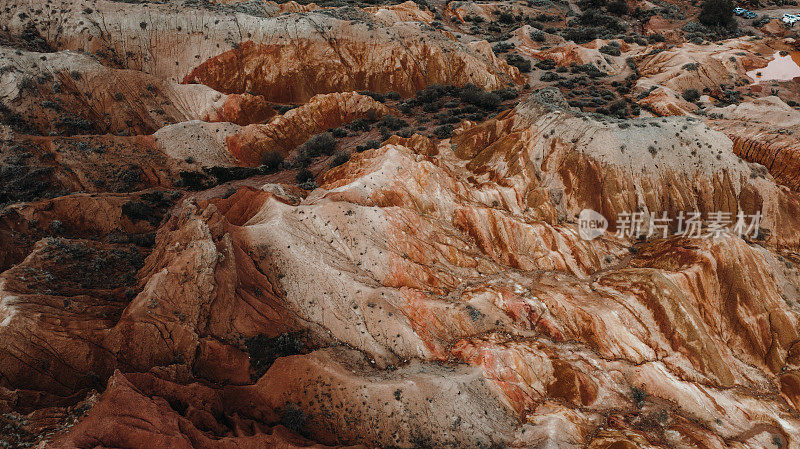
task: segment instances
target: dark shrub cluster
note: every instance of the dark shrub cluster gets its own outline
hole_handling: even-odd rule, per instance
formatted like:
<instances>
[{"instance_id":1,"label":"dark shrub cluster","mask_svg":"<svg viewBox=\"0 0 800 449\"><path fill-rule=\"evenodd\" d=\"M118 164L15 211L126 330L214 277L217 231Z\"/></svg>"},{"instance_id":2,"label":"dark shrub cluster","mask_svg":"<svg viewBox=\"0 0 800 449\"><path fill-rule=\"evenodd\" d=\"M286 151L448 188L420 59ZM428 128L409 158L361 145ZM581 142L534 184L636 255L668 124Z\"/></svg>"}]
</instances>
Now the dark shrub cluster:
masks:
<instances>
[{"instance_id":1,"label":"dark shrub cluster","mask_svg":"<svg viewBox=\"0 0 800 449\"><path fill-rule=\"evenodd\" d=\"M270 337L266 335L258 335L245 340L245 345L250 358L250 365L253 372L252 377L255 381L262 376L277 358L297 354L304 350L305 345L302 334L298 333L284 333L274 337Z\"/></svg>"},{"instance_id":2,"label":"dark shrub cluster","mask_svg":"<svg viewBox=\"0 0 800 449\"><path fill-rule=\"evenodd\" d=\"M686 100L690 102L694 102L699 100L701 96L697 89L687 89L687 90L683 92L682 97Z\"/></svg>"},{"instance_id":3,"label":"dark shrub cluster","mask_svg":"<svg viewBox=\"0 0 800 449\"><path fill-rule=\"evenodd\" d=\"M602 53L607 54L613 56L621 56L621 45L618 41L613 41L603 46L598 50Z\"/></svg>"},{"instance_id":4,"label":"dark shrub cluster","mask_svg":"<svg viewBox=\"0 0 800 449\"><path fill-rule=\"evenodd\" d=\"M530 38L535 42L545 42L546 40L546 35L544 31L539 30L535 30L530 33Z\"/></svg>"},{"instance_id":5,"label":"dark shrub cluster","mask_svg":"<svg viewBox=\"0 0 800 449\"><path fill-rule=\"evenodd\" d=\"M350 158L350 155L346 153L338 152L340 153L336 153L334 157L331 161L329 166L332 168L342 165L347 162Z\"/></svg>"},{"instance_id":6,"label":"dark shrub cluster","mask_svg":"<svg viewBox=\"0 0 800 449\"><path fill-rule=\"evenodd\" d=\"M356 147L356 151L358 152L362 152L371 149L379 148L381 143L377 140L367 140L364 145L357 145Z\"/></svg>"},{"instance_id":7,"label":"dark shrub cluster","mask_svg":"<svg viewBox=\"0 0 800 449\"><path fill-rule=\"evenodd\" d=\"M701 7L701 11L697 19L703 24L707 26L730 27L736 24L734 17L733 10L735 6L733 0L704 0Z\"/></svg>"},{"instance_id":8,"label":"dark shrub cluster","mask_svg":"<svg viewBox=\"0 0 800 449\"><path fill-rule=\"evenodd\" d=\"M281 167L284 161L284 157L282 153L276 150L270 150L265 153L262 158L261 162L263 167L265 171L269 173L278 171Z\"/></svg>"},{"instance_id":9,"label":"dark shrub cluster","mask_svg":"<svg viewBox=\"0 0 800 449\"><path fill-rule=\"evenodd\" d=\"M491 92L487 92L472 84L468 84L461 89L460 98L463 102L473 105L486 110L494 110L499 106L503 99L498 94Z\"/></svg>"},{"instance_id":10,"label":"dark shrub cluster","mask_svg":"<svg viewBox=\"0 0 800 449\"><path fill-rule=\"evenodd\" d=\"M336 140L330 132L324 132L313 136L301 146L301 151L313 158L322 155L328 155L332 154L336 146Z\"/></svg>"},{"instance_id":11,"label":"dark shrub cluster","mask_svg":"<svg viewBox=\"0 0 800 449\"><path fill-rule=\"evenodd\" d=\"M295 178L298 183L305 183L314 180L314 176L313 174L309 169L305 168L301 168L297 173L295 177Z\"/></svg>"},{"instance_id":12,"label":"dark shrub cluster","mask_svg":"<svg viewBox=\"0 0 800 449\"><path fill-rule=\"evenodd\" d=\"M525 73L530 72L531 68L531 62L527 59L517 54L510 54L506 56L506 60L508 64L515 67L519 69L519 71Z\"/></svg>"}]
</instances>

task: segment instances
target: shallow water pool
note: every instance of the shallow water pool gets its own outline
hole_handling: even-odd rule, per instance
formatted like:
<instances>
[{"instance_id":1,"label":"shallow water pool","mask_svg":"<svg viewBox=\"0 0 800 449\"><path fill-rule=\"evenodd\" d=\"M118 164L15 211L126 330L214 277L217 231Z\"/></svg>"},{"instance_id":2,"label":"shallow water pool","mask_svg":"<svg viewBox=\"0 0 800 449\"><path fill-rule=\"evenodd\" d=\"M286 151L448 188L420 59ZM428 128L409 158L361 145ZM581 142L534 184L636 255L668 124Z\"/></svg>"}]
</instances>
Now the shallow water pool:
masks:
<instances>
[{"instance_id":1,"label":"shallow water pool","mask_svg":"<svg viewBox=\"0 0 800 449\"><path fill-rule=\"evenodd\" d=\"M779 52L774 53L774 58L770 61L766 67L752 70L746 73L748 77L754 80L754 85L766 81L787 81L800 76L800 50L794 52L790 52L783 57Z\"/></svg>"}]
</instances>

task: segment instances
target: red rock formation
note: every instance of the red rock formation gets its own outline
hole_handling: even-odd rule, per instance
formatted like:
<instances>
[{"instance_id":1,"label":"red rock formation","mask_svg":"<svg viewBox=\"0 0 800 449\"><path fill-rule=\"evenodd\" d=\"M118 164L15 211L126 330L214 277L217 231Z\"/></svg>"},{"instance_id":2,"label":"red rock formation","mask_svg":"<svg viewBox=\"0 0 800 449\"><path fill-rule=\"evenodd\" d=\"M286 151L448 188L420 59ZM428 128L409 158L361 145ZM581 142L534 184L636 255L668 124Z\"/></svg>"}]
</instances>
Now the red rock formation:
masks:
<instances>
[{"instance_id":1,"label":"red rock formation","mask_svg":"<svg viewBox=\"0 0 800 449\"><path fill-rule=\"evenodd\" d=\"M351 92L317 95L305 104L275 117L265 124L254 124L242 127L228 123L186 122L164 127L155 133L154 137L159 149L176 160L194 160L206 166L261 165L264 154L275 150L285 157L298 155L295 150L312 136L349 123L357 119L376 120L390 113L390 109L370 97Z\"/></svg>"},{"instance_id":2,"label":"red rock formation","mask_svg":"<svg viewBox=\"0 0 800 449\"><path fill-rule=\"evenodd\" d=\"M215 419L223 410L223 405L214 391L199 384L184 386L160 379L148 374L123 375L117 372L109 380L107 388L87 416L67 433L51 442L47 447L68 449L102 445L104 447L135 447L206 448L222 449L267 447L284 449L303 448L321 449L328 446L317 445L281 426L271 428L263 426L246 419L237 419L236 432L220 433L223 428ZM183 412L175 411L174 406L182 408Z\"/></svg>"},{"instance_id":3,"label":"red rock formation","mask_svg":"<svg viewBox=\"0 0 800 449\"><path fill-rule=\"evenodd\" d=\"M639 101L639 104L658 116L681 116L688 115L697 110L697 106L685 100L677 93L665 87L659 87L654 90L647 96Z\"/></svg>"},{"instance_id":4,"label":"red rock formation","mask_svg":"<svg viewBox=\"0 0 800 449\"><path fill-rule=\"evenodd\" d=\"M434 14L427 9L421 9L418 4L410 0L396 5L378 6L365 8L366 11L372 14L379 20L388 24L393 24L399 22L416 21L430 24L434 19Z\"/></svg>"},{"instance_id":5,"label":"red rock formation","mask_svg":"<svg viewBox=\"0 0 800 449\"><path fill-rule=\"evenodd\" d=\"M762 43L731 39L712 46L685 43L660 52L648 53L637 58L637 68L641 77L637 82L637 89L644 91L652 86L661 85L681 93L688 89L719 91L721 84L734 84L737 80L746 79L746 71L766 66L767 60L763 55L770 55L775 52ZM643 51L649 52L648 48Z\"/></svg>"},{"instance_id":6,"label":"red rock formation","mask_svg":"<svg viewBox=\"0 0 800 449\"><path fill-rule=\"evenodd\" d=\"M456 146L455 155L470 161L468 166L487 179L506 179L505 183L516 186L521 207L544 209L542 203L561 218L573 218L582 208L590 208L614 218L619 212L636 210L667 211L673 217L681 210L697 210L705 213L720 210L736 214L740 209L752 213L754 207L775 212L764 217L763 226L773 231L774 244L792 246L798 243L793 211L798 200L794 195L752 176L753 170L732 153L732 142L721 133L711 131L698 120L679 118L644 119L620 126L612 121L596 121L557 111L543 114L539 107L530 104L520 106L480 125L466 128L452 139ZM705 152L702 148L720 148L714 152ZM553 195L558 201L546 201ZM548 173L556 178L543 177Z\"/></svg>"},{"instance_id":7,"label":"red rock formation","mask_svg":"<svg viewBox=\"0 0 800 449\"><path fill-rule=\"evenodd\" d=\"M734 136L733 140L735 153L746 160L764 165L776 181L796 191L800 190L800 148L780 143L764 144L762 138L756 136L752 137L742 137Z\"/></svg>"},{"instance_id":8,"label":"red rock formation","mask_svg":"<svg viewBox=\"0 0 800 449\"><path fill-rule=\"evenodd\" d=\"M733 140L735 153L745 160L763 165L775 179L779 183L795 191L800 190L800 149L793 134L800 131L800 114L776 97L765 97L736 105L713 109L711 117L717 117L709 121L709 125L725 133ZM754 171L754 176L762 176L765 174ZM767 116L769 120L763 120Z\"/></svg>"},{"instance_id":9,"label":"red rock formation","mask_svg":"<svg viewBox=\"0 0 800 449\"><path fill-rule=\"evenodd\" d=\"M378 119L390 112L388 108L370 97L351 92L343 92L316 96L300 107L293 109L263 125L252 125L244 128L226 138L226 145L229 152L243 163L252 165L259 164L266 151L276 150L287 156L295 150L297 146L308 140L311 136L348 123L358 118Z\"/></svg>"},{"instance_id":10,"label":"red rock formation","mask_svg":"<svg viewBox=\"0 0 800 449\"><path fill-rule=\"evenodd\" d=\"M101 0L91 8L69 8L50 14L50 5L45 6L51 18L33 25L53 48L85 51L96 55L108 65L119 65L174 81L187 80L217 87L227 93L247 93L264 94L269 101L290 102L304 101L318 93L355 90L394 91L409 95L431 83L463 85L469 82L488 89L502 88L510 81L523 83L519 72L502 61L489 59L486 54L454 40L451 36L414 22L384 23L380 18L361 10L350 10L336 16L312 11L301 14L283 14L276 8L265 17L243 14L225 14L223 10L186 8L177 11L167 4L134 5ZM10 32L20 35L28 24L26 18L36 15L37 5L16 4L0 13ZM139 37L154 31L159 37L144 45L139 43ZM247 63L251 64L227 67L223 64Z\"/></svg>"},{"instance_id":11,"label":"red rock formation","mask_svg":"<svg viewBox=\"0 0 800 449\"><path fill-rule=\"evenodd\" d=\"M112 240L124 236L138 236L142 241L146 240L146 235L155 232L156 224L144 219L129 218L123 211L123 206L132 201L140 201L140 196L128 194L76 194L28 203L20 203L4 208L0 214L0 246L7 248L0 256L0 269L7 269L23 260L30 252L35 242L45 236L56 235L84 238Z\"/></svg>"},{"instance_id":12,"label":"red rock formation","mask_svg":"<svg viewBox=\"0 0 800 449\"><path fill-rule=\"evenodd\" d=\"M137 71L108 68L89 56L72 52L46 53L22 52L18 55L12 49L2 49L0 53L0 63L7 67L11 80L4 104L24 119L27 125L25 132L45 135L52 134L149 134L168 124L190 120L229 121L244 125L263 121L276 113L263 98L247 94L237 95L225 95L204 86L188 86L164 81L154 76ZM37 73L38 86L31 86L31 73Z\"/></svg>"},{"instance_id":13,"label":"red rock formation","mask_svg":"<svg viewBox=\"0 0 800 449\"><path fill-rule=\"evenodd\" d=\"M603 55L599 50L599 46L595 44L578 45L570 41L559 45L542 50L534 49L529 46L523 46L521 50L532 57L541 60L550 60L554 62L559 66L568 67L574 65L592 64L602 71L613 74L624 68L623 59L616 61ZM627 44L623 50L627 50Z\"/></svg>"},{"instance_id":14,"label":"red rock formation","mask_svg":"<svg viewBox=\"0 0 800 449\"><path fill-rule=\"evenodd\" d=\"M467 17L479 17L487 22L496 21L499 14L504 12L512 14L515 16L532 16L544 12L555 16L560 19L563 13L562 11L556 8L537 8L536 5L525 2L483 2L479 3L462 1L452 1L447 4L446 14L463 23L465 22Z\"/></svg>"},{"instance_id":15,"label":"red rock formation","mask_svg":"<svg viewBox=\"0 0 800 449\"><path fill-rule=\"evenodd\" d=\"M331 447L702 448L800 446L800 202L792 137L800 117L775 97L724 107L708 107L705 119L672 116L626 120L574 111L554 89L523 91L515 107L496 113L450 93L430 105L462 101L459 113L435 114L422 106L390 99L399 111L422 110L397 137L340 161L301 186L275 183L295 176L293 169L269 175L250 167L273 149L287 157L312 135L360 119L398 113L354 89L410 94L432 83L502 88L523 78L495 55L488 43L429 26L433 15L409 3L367 9L230 1L218 4L124 4L100 0L77 9L30 3L9 5L0 12L7 33L41 30L41 46L55 46L57 53L1 51L17 68L1 70L3 95L14 100L1 114L13 119L37 98L63 99L18 78L33 69L53 72L70 84L70 108L97 119L74 137L28 135L50 130L50 107L29 106L42 125L23 132L20 119L2 126L0 205L0 325L0 439L5 446L170 448ZM602 68L621 80L632 71L623 58L633 56L642 75L631 95L661 115L687 115L694 107L679 98L685 89L733 84L775 42L726 41L717 46L685 44L662 51L623 44L625 56L604 58L601 40L574 46L549 35L549 50L524 40L527 29L514 35L520 52L566 64L607 61ZM621 213L702 212L707 230L710 212L761 214L760 232L691 238L677 234L639 238L618 234ZM587 207L609 219L609 232L588 241L576 222ZM531 13L527 4L449 4L451 15L468 11ZM105 91L124 90L147 99L111 102ZM266 100L305 102L279 116ZM451 136L431 130L425 120L458 124ZM99 135L130 120L134 136ZM343 137L343 147L375 138L369 133ZM185 77L229 93L173 83ZM205 175L224 183L208 190ZM133 81L154 82L154 90L133 85ZM62 50L87 50L95 59ZM114 115L102 122L101 106Z\"/></svg>"},{"instance_id":16,"label":"red rock formation","mask_svg":"<svg viewBox=\"0 0 800 449\"><path fill-rule=\"evenodd\" d=\"M500 88L506 80L520 81L518 72L501 61L496 68L483 61L482 57L462 50L445 52L442 48L420 41L401 47L395 42L388 42L384 45L357 41L338 40L340 49L313 40L298 38L290 44L258 44L251 41L242 43L237 48L205 62L189 73L183 82L204 84L224 92L236 93L249 91L279 102L302 102L319 93L358 90L381 92L396 91L406 97L432 83L462 85L471 82L487 89ZM240 71L241 66L250 69ZM290 85L286 80L294 80Z\"/></svg>"},{"instance_id":17,"label":"red rock formation","mask_svg":"<svg viewBox=\"0 0 800 449\"><path fill-rule=\"evenodd\" d=\"M226 96L225 102L217 109L205 115L202 120L210 122L229 122L244 126L253 123L259 123L264 122L278 113L261 97L248 94L232 94Z\"/></svg>"},{"instance_id":18,"label":"red rock formation","mask_svg":"<svg viewBox=\"0 0 800 449\"><path fill-rule=\"evenodd\" d=\"M89 135L65 137L51 137L31 136L9 133L7 138L0 147L0 155L6 164L24 167L29 183L40 176L42 185L27 185L18 181L7 184L4 194L10 197L2 200L16 199L25 200L38 199L43 192L37 192L43 188L66 192L84 191L89 192L126 192L156 187L172 187L178 179L179 171L192 165L183 161L175 160L162 151L151 136L115 136L111 135L95 136ZM16 152L23 151L27 155L19 161Z\"/></svg>"},{"instance_id":19,"label":"red rock formation","mask_svg":"<svg viewBox=\"0 0 800 449\"><path fill-rule=\"evenodd\" d=\"M653 15L644 26L645 35L660 34L666 37L675 38L679 37L680 35L675 24L671 23L670 21L659 15Z\"/></svg>"}]
</instances>

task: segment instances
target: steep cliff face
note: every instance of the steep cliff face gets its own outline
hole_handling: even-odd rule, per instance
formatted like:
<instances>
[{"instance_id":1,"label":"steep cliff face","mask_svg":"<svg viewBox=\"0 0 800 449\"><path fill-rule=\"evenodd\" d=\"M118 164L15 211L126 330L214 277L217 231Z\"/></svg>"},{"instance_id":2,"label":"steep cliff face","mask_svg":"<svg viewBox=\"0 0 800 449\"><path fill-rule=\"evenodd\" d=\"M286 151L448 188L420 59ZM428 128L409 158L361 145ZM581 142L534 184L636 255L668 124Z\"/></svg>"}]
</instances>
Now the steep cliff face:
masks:
<instances>
[{"instance_id":1,"label":"steep cliff face","mask_svg":"<svg viewBox=\"0 0 800 449\"><path fill-rule=\"evenodd\" d=\"M800 172L800 149L796 148L792 139L787 139L782 143L775 142L765 143L778 136L769 135L763 136L742 137L737 135L732 136L735 152L744 159L764 165L777 182L790 188L796 192L800 187L800 182L797 177Z\"/></svg>"},{"instance_id":2,"label":"steep cliff face","mask_svg":"<svg viewBox=\"0 0 800 449\"><path fill-rule=\"evenodd\" d=\"M317 95L300 107L293 109L263 125L252 125L243 128L236 133L227 137L225 142L228 151L244 164L257 164L261 162L263 155L269 151L278 151L288 156L300 145L314 135L352 122L357 119L367 119L374 121L390 113L390 109L370 97L352 92Z\"/></svg>"},{"instance_id":3,"label":"steep cliff face","mask_svg":"<svg viewBox=\"0 0 800 449\"><path fill-rule=\"evenodd\" d=\"M0 96L12 112L17 114L29 124L25 132L46 135L52 133L81 134L100 133L129 134L149 134L168 124L192 120L222 121L246 124L263 121L276 113L263 98L247 94L225 95L204 86L191 86L162 81L158 78L141 72L107 68L90 56L69 51L50 53L25 52L21 54L7 47L0 52L0 62L5 68Z\"/></svg>"},{"instance_id":4,"label":"steep cliff face","mask_svg":"<svg viewBox=\"0 0 800 449\"><path fill-rule=\"evenodd\" d=\"M667 211L672 217L682 210L706 212L723 211L735 214L741 210L751 214L755 210L772 211L764 215L764 228L772 230L777 245L795 246L798 242L793 212L797 199L795 195L758 176L759 169L748 165L734 154L732 142L722 133L713 131L697 119L677 117L621 121L576 115L566 111L546 111L533 101L476 126L468 127L454 137L455 153L485 179L504 178L521 192L517 196L527 200L518 206L552 211L551 216L573 219L582 208L592 208L611 218L624 211ZM559 201L546 201L552 196Z\"/></svg>"},{"instance_id":5,"label":"steep cliff face","mask_svg":"<svg viewBox=\"0 0 800 449\"><path fill-rule=\"evenodd\" d=\"M800 186L800 153L794 133L800 131L800 114L777 97L770 96L735 105L712 109L714 119L709 121L710 126L720 130L730 136L734 143L734 151L743 159L763 165L775 179L779 183L797 191Z\"/></svg>"},{"instance_id":6,"label":"steep cliff face","mask_svg":"<svg viewBox=\"0 0 800 449\"><path fill-rule=\"evenodd\" d=\"M430 84L464 85L470 82L488 90L503 88L509 83L522 81L518 71L501 60L486 55L481 49L455 42L441 33L418 24L400 22L389 28L334 19L330 16L309 16L293 21L291 27L282 23L275 23L276 30L287 32L258 42L246 41L229 51L203 62L184 78L184 83L201 83L227 93L253 92L272 101L289 103L304 102L316 94L341 91L366 90L383 93L394 91L408 97ZM427 38L418 39L421 34Z\"/></svg>"},{"instance_id":7,"label":"steep cliff face","mask_svg":"<svg viewBox=\"0 0 800 449\"><path fill-rule=\"evenodd\" d=\"M104 63L144 72L174 81L200 82L226 93L259 93L271 101L292 102L304 101L318 93L355 90L396 91L409 95L433 82L462 85L468 82L490 89L504 87L508 82L521 81L518 71L499 60L489 60L485 55L420 22L406 21L426 18L425 13L408 5L369 12L356 8L341 8L284 14L278 8L261 10L259 16L211 8L186 6L180 9L170 4L128 4L111 1L98 1L89 9L76 2L68 2L58 7L23 1L0 13L12 32L22 33L31 16L41 16L34 26L53 48L81 51L97 55ZM386 15L398 17L399 21L390 20Z\"/></svg>"}]
</instances>

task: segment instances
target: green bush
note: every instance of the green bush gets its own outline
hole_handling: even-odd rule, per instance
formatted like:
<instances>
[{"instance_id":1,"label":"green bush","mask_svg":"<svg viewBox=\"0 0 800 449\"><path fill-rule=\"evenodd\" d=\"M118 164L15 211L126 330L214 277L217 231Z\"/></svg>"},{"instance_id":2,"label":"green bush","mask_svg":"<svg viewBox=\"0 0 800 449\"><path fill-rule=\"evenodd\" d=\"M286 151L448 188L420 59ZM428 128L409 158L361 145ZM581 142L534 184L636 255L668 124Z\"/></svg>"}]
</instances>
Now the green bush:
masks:
<instances>
[{"instance_id":1,"label":"green bush","mask_svg":"<svg viewBox=\"0 0 800 449\"><path fill-rule=\"evenodd\" d=\"M615 116L619 118L624 118L628 117L628 104L623 98L612 103L608 107L608 115Z\"/></svg>"},{"instance_id":2,"label":"green bush","mask_svg":"<svg viewBox=\"0 0 800 449\"><path fill-rule=\"evenodd\" d=\"M536 67L543 70L552 70L556 68L556 64L553 60L545 59L536 63Z\"/></svg>"},{"instance_id":3,"label":"green bush","mask_svg":"<svg viewBox=\"0 0 800 449\"><path fill-rule=\"evenodd\" d=\"M368 131L371 127L370 123L367 119L359 118L346 125L347 128L353 131Z\"/></svg>"},{"instance_id":4,"label":"green bush","mask_svg":"<svg viewBox=\"0 0 800 449\"><path fill-rule=\"evenodd\" d=\"M394 131L409 126L406 121L389 114L381 118L378 123L378 127L383 128L387 128Z\"/></svg>"},{"instance_id":5,"label":"green bush","mask_svg":"<svg viewBox=\"0 0 800 449\"><path fill-rule=\"evenodd\" d=\"M736 22L735 21L733 12L734 4L733 0L704 0L701 7L701 11L698 18L701 23L708 26L717 26L726 27L735 26Z\"/></svg>"},{"instance_id":6,"label":"green bush","mask_svg":"<svg viewBox=\"0 0 800 449\"><path fill-rule=\"evenodd\" d=\"M700 98L700 94L697 89L686 89L688 90L684 91L682 95L685 100L690 102L694 102L699 100Z\"/></svg>"},{"instance_id":7,"label":"green bush","mask_svg":"<svg viewBox=\"0 0 800 449\"><path fill-rule=\"evenodd\" d=\"M333 168L342 165L347 162L350 158L350 155L346 153L338 152L334 157L330 163L330 168Z\"/></svg>"},{"instance_id":8,"label":"green bush","mask_svg":"<svg viewBox=\"0 0 800 449\"><path fill-rule=\"evenodd\" d=\"M516 22L516 18L509 12L503 11L498 14L498 20L500 23L507 24L512 24Z\"/></svg>"},{"instance_id":9,"label":"green bush","mask_svg":"<svg viewBox=\"0 0 800 449\"><path fill-rule=\"evenodd\" d=\"M602 53L607 54L613 56L619 56L621 55L621 51L619 46L609 45L604 45L598 50Z\"/></svg>"},{"instance_id":10,"label":"green bush","mask_svg":"<svg viewBox=\"0 0 800 449\"><path fill-rule=\"evenodd\" d=\"M355 148L357 152L362 152L371 149L379 148L381 143L377 140L372 139L374 140L370 140L366 141L364 145L359 145Z\"/></svg>"},{"instance_id":11,"label":"green bush","mask_svg":"<svg viewBox=\"0 0 800 449\"><path fill-rule=\"evenodd\" d=\"M332 154L336 146L336 140L330 132L324 132L313 136L302 145L302 151L312 158L324 154L328 155Z\"/></svg>"},{"instance_id":12,"label":"green bush","mask_svg":"<svg viewBox=\"0 0 800 449\"><path fill-rule=\"evenodd\" d=\"M589 9L577 17L577 23L589 27L598 27L603 29L603 33L622 33L626 31L625 26L623 26L619 19L610 15L602 13L602 12L596 9ZM575 22L571 22L572 25Z\"/></svg>"},{"instance_id":13,"label":"green bush","mask_svg":"<svg viewBox=\"0 0 800 449\"><path fill-rule=\"evenodd\" d=\"M606 33L606 30L602 27L596 27L581 26L577 27L567 28L560 33L565 40L581 44L591 41L598 38Z\"/></svg>"},{"instance_id":14,"label":"green bush","mask_svg":"<svg viewBox=\"0 0 800 449\"><path fill-rule=\"evenodd\" d=\"M331 134L336 138L341 138L345 137L349 134L348 133L346 129L341 127L337 127L330 130Z\"/></svg>"},{"instance_id":15,"label":"green bush","mask_svg":"<svg viewBox=\"0 0 800 449\"><path fill-rule=\"evenodd\" d=\"M558 81L562 77L557 74L553 72L546 72L541 75L540 80L544 82L549 82Z\"/></svg>"},{"instance_id":16,"label":"green bush","mask_svg":"<svg viewBox=\"0 0 800 449\"><path fill-rule=\"evenodd\" d=\"M306 182L311 181L315 178L312 172L306 168L301 168L298 172L295 177L296 181L301 184Z\"/></svg>"},{"instance_id":17,"label":"green bush","mask_svg":"<svg viewBox=\"0 0 800 449\"><path fill-rule=\"evenodd\" d=\"M274 172L278 170L281 166L284 160L284 156L280 152L276 150L270 150L265 153L262 158L261 162L267 172Z\"/></svg>"},{"instance_id":18,"label":"green bush","mask_svg":"<svg viewBox=\"0 0 800 449\"><path fill-rule=\"evenodd\" d=\"M440 139L445 139L450 137L454 129L453 125L449 124L439 126L433 130L434 136Z\"/></svg>"},{"instance_id":19,"label":"green bush","mask_svg":"<svg viewBox=\"0 0 800 449\"><path fill-rule=\"evenodd\" d=\"M492 93L498 95L503 100L511 100L519 97L519 93L516 88L510 87L510 88L494 90Z\"/></svg>"},{"instance_id":20,"label":"green bush","mask_svg":"<svg viewBox=\"0 0 800 449\"><path fill-rule=\"evenodd\" d=\"M416 99L421 103L425 104L432 103L438 100L444 96L450 93L452 89L446 86L439 84L431 84L424 89L417 92Z\"/></svg>"},{"instance_id":21,"label":"green bush","mask_svg":"<svg viewBox=\"0 0 800 449\"><path fill-rule=\"evenodd\" d=\"M385 94L385 99L396 101L401 99L402 98L400 94L398 92L394 91L390 91Z\"/></svg>"},{"instance_id":22,"label":"green bush","mask_svg":"<svg viewBox=\"0 0 800 449\"><path fill-rule=\"evenodd\" d=\"M501 104L502 100L499 95L482 90L470 83L462 88L460 95L461 100L466 103L476 106L485 110L495 110Z\"/></svg>"},{"instance_id":23,"label":"green bush","mask_svg":"<svg viewBox=\"0 0 800 449\"><path fill-rule=\"evenodd\" d=\"M530 72L531 68L531 62L519 55L515 54L511 54L506 57L507 64L515 67L519 69L519 71L525 73Z\"/></svg>"},{"instance_id":24,"label":"green bush","mask_svg":"<svg viewBox=\"0 0 800 449\"><path fill-rule=\"evenodd\" d=\"M358 93L362 95L368 96L375 100L379 102L384 102L386 98L382 94L370 91L359 91Z\"/></svg>"},{"instance_id":25,"label":"green bush","mask_svg":"<svg viewBox=\"0 0 800 449\"><path fill-rule=\"evenodd\" d=\"M546 35L543 31L539 30L535 30L530 33L530 37L533 41L538 42L545 42L546 40Z\"/></svg>"},{"instance_id":26,"label":"green bush","mask_svg":"<svg viewBox=\"0 0 800 449\"><path fill-rule=\"evenodd\" d=\"M504 53L516 47L513 43L503 42L499 42L493 46L493 51L495 54L499 54Z\"/></svg>"}]
</instances>

